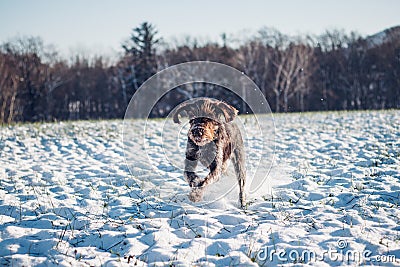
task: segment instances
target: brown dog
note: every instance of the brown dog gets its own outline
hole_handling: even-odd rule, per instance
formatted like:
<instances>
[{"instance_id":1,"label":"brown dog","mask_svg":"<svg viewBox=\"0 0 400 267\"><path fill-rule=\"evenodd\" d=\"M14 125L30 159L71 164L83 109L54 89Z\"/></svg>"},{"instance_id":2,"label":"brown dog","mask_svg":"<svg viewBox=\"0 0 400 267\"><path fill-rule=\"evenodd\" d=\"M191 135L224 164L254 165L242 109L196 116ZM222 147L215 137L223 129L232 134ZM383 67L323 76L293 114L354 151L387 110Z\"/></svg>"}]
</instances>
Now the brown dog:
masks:
<instances>
[{"instance_id":1,"label":"brown dog","mask_svg":"<svg viewBox=\"0 0 400 267\"><path fill-rule=\"evenodd\" d=\"M231 159L233 163L239 186L239 201L242 208L245 208L245 194L244 190L246 177L245 162L245 156L243 142L239 128L233 121L238 112L235 108L221 101L209 98L198 98L180 105L176 108L172 115L175 123L180 123L179 118L180 114L185 113L189 118L190 128L188 134L185 163L184 176L192 189L189 198L192 202L197 202L202 200L205 188L218 180L227 167L228 160ZM200 178L194 171L199 161L211 171L204 179Z\"/></svg>"}]
</instances>

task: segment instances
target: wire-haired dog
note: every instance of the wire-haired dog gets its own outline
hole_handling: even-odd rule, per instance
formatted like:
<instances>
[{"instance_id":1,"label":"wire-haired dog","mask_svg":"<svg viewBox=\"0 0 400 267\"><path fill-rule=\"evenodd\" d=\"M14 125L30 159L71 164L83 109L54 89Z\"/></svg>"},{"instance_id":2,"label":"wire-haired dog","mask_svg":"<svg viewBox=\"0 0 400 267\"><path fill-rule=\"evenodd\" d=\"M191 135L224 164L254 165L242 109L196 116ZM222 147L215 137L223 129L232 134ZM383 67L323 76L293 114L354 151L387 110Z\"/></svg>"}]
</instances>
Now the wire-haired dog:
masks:
<instances>
[{"instance_id":1,"label":"wire-haired dog","mask_svg":"<svg viewBox=\"0 0 400 267\"><path fill-rule=\"evenodd\" d=\"M221 101L209 98L198 98L179 105L172 114L175 123L180 123L179 114L186 114L189 118L190 128L188 132L184 176L192 189L189 198L192 202L197 202L202 200L205 188L218 180L223 172L226 171L228 160L231 159L233 163L239 186L239 200L241 207L245 207L245 182L246 178L245 161L245 156L242 137L239 128L233 121L238 112L235 108ZM199 160L210 172L203 180L194 172Z\"/></svg>"}]
</instances>

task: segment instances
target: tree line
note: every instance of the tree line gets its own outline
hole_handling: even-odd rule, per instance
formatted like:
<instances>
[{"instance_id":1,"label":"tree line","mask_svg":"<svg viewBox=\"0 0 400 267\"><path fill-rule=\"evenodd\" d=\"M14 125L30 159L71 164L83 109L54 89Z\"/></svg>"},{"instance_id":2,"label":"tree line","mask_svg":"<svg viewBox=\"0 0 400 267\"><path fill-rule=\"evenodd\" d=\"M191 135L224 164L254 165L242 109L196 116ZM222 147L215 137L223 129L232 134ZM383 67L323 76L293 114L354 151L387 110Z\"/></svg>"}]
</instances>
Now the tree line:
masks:
<instances>
[{"instance_id":1,"label":"tree line","mask_svg":"<svg viewBox=\"0 0 400 267\"><path fill-rule=\"evenodd\" d=\"M112 64L106 58L99 56L90 58L78 55L68 61L59 57L57 51L44 45L40 38L30 37L21 38L1 44L0 49L0 123L7 123L25 121L47 121L122 118L130 99L141 84L158 71L170 66L184 62L204 60L223 63L242 71L254 81L265 95L273 111L278 112L333 110L383 109L400 107L400 27L391 28L374 37L363 37L355 33L348 34L339 30L330 30L319 36L289 36L270 28L263 28L250 38L239 42L234 42L225 34L221 35L221 42L209 42L201 44L194 38L187 38L183 44L166 43L159 35L154 25L146 22L133 29L130 38L120 46L124 53ZM241 112L247 111L245 105L226 90L215 90L215 85L203 84L194 84L175 89L174 94L168 94L161 99L152 112L153 117L164 117L177 103L200 94L202 90L212 90L215 98L231 99Z\"/></svg>"}]
</instances>

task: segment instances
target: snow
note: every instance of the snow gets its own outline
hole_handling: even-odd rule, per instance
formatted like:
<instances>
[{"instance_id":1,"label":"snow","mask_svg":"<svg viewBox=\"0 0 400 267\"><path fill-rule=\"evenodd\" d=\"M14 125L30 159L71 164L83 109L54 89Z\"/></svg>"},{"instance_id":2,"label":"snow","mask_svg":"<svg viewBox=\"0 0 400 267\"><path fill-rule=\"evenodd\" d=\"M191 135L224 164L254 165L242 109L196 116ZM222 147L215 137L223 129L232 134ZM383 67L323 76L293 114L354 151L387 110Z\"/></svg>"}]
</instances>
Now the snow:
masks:
<instances>
[{"instance_id":1,"label":"snow","mask_svg":"<svg viewBox=\"0 0 400 267\"><path fill-rule=\"evenodd\" d=\"M368 48L373 48L381 45L388 42L396 42L400 36L400 28L399 26L395 26L387 29L383 31L377 33L366 38L367 42Z\"/></svg>"},{"instance_id":2,"label":"snow","mask_svg":"<svg viewBox=\"0 0 400 267\"><path fill-rule=\"evenodd\" d=\"M227 195L217 201L201 206L192 205L186 198L189 189L183 180L181 171L170 167L160 151L160 143L171 138L172 132L165 132L146 143L151 152L151 160L136 164L136 173L131 174L125 162L122 135L123 122L118 120L109 121L69 122L4 126L0 130L0 265L38 266L97 266L196 265L219 266L239 265L252 266L262 265L269 266L301 264L322 266L365 265L393 266L400 263L400 111L388 111L281 114L275 115L275 153L266 148L264 156L274 158L267 182L249 198L249 208L244 211L238 208L236 187ZM380 255L395 256L398 262L350 262L327 257L318 262L296 259L280 260L276 254L270 259L262 253L275 250L300 253L310 250L320 255L330 249L338 249L338 241L346 242L343 251L371 251L373 261ZM166 200L146 193L146 183L159 179L160 173L179 198ZM248 155L261 153L252 126L254 122L244 119ZM232 169L207 194L208 201L234 183ZM175 162L180 162L183 157L181 145L167 144L167 148L177 150L167 155ZM163 128L164 120L154 120L149 123L151 131ZM257 157L248 156L249 173L256 164ZM157 162L157 173L150 165Z\"/></svg>"}]
</instances>

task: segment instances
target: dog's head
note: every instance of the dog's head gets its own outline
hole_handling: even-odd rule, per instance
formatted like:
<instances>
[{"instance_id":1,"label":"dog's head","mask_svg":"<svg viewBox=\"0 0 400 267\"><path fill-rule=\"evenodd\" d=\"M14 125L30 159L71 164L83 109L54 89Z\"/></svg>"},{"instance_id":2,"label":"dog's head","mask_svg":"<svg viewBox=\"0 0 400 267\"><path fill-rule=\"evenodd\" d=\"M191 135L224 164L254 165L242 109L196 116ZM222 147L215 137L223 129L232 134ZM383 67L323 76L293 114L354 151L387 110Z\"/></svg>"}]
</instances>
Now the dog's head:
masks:
<instances>
[{"instance_id":1,"label":"dog's head","mask_svg":"<svg viewBox=\"0 0 400 267\"><path fill-rule=\"evenodd\" d=\"M233 107L221 101L208 98L198 98L191 101L188 101L178 106L174 111L172 115L175 123L180 123L179 116L184 112L189 118L190 128L187 136L198 146L202 146L216 139L220 129L223 124L231 122L237 115L238 111Z\"/></svg>"}]
</instances>

